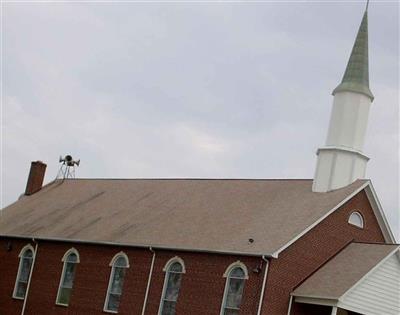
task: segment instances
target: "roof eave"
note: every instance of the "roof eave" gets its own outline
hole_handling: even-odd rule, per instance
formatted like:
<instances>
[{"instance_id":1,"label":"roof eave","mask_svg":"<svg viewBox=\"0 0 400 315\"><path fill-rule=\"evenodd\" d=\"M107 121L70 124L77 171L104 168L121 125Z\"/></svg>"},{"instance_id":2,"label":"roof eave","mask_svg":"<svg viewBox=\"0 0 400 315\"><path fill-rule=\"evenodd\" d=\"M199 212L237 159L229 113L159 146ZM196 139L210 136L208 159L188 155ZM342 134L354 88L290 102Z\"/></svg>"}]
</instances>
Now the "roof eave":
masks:
<instances>
[{"instance_id":1,"label":"roof eave","mask_svg":"<svg viewBox=\"0 0 400 315\"><path fill-rule=\"evenodd\" d=\"M278 258L274 254L264 253L245 252L225 250L199 249L192 248L174 247L158 245L144 244L123 243L119 242L101 241L92 241L76 239L70 239L47 237L40 237L24 235L14 235L8 234L6 235L0 234L0 237L7 238L14 238L41 241L59 242L74 243L93 245L116 246L120 246L136 248L149 248L161 250L169 250L186 252L205 253L213 254L230 255L235 255L253 257Z\"/></svg>"},{"instance_id":2,"label":"roof eave","mask_svg":"<svg viewBox=\"0 0 400 315\"><path fill-rule=\"evenodd\" d=\"M362 94L370 98L371 102L374 100L374 96L371 91L369 87L359 83L351 82L342 82L333 90L332 95L335 95L336 93L343 92L352 92Z\"/></svg>"}]
</instances>

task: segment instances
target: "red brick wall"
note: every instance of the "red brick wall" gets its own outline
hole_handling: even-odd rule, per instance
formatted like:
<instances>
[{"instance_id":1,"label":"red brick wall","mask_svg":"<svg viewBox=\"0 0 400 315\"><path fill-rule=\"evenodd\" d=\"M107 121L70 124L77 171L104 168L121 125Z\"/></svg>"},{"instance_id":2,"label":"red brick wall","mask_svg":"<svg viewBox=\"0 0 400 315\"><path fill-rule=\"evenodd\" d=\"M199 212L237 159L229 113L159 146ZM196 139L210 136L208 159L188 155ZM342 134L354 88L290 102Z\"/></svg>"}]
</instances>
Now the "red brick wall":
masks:
<instances>
[{"instance_id":1,"label":"red brick wall","mask_svg":"<svg viewBox=\"0 0 400 315\"><path fill-rule=\"evenodd\" d=\"M352 240L370 242L385 242L364 190L358 194L289 247L280 254L278 259L272 259L269 269L263 309L263 314L274 315L286 315L288 311L289 297L291 291L311 274ZM348 224L347 221L350 214L355 208L363 215L365 227L364 230ZM293 309L292 314L297 315L301 313L295 313Z\"/></svg>"},{"instance_id":2,"label":"red brick wall","mask_svg":"<svg viewBox=\"0 0 400 315\"><path fill-rule=\"evenodd\" d=\"M122 247L86 245L39 241L38 250L30 287L25 314L98 314L102 313L111 269L109 264L114 255L122 250L129 256L130 267L126 273L119 314L141 314L152 256L150 250ZM157 314L161 297L165 274L163 269L167 261L177 255L184 260L187 273L183 275L177 307L177 314L219 314L226 280L223 275L227 267L232 263L240 260L247 266L250 278L246 281L242 303L242 314L255 314L258 305L263 274L251 271L261 263L260 258L167 251L156 251L156 257L146 311L146 314ZM20 250L28 242L14 239L0 239L0 302L0 314L20 314L23 301L12 299L12 294L18 267L19 260L18 255ZM61 260L65 252L73 246L80 253L80 262L77 266L71 299L69 307L59 306L55 304L60 279L63 265ZM6 245L10 240L13 246L12 251L6 251Z\"/></svg>"}]
</instances>

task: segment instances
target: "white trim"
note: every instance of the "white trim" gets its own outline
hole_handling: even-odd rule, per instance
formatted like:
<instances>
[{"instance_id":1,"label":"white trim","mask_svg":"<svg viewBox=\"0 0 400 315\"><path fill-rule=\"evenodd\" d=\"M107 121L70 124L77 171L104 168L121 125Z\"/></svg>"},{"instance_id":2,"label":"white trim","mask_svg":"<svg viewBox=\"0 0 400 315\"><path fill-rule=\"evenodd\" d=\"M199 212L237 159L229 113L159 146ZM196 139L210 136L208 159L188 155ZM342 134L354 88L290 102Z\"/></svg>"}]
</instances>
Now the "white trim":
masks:
<instances>
[{"instance_id":1,"label":"white trim","mask_svg":"<svg viewBox=\"0 0 400 315\"><path fill-rule=\"evenodd\" d=\"M66 265L68 262L66 261L69 255L71 254L75 254L77 258L76 264L79 263L80 263L80 259L79 252L73 247L71 248L65 252L61 260L63 264L63 266L59 284L57 293L56 297L56 301L55 304L58 305L68 307L69 304L62 303L58 302L60 294L62 283L64 279L65 275ZM75 278L75 273L74 276Z\"/></svg>"},{"instance_id":2,"label":"white trim","mask_svg":"<svg viewBox=\"0 0 400 315\"><path fill-rule=\"evenodd\" d=\"M337 306L337 301L336 299L324 298L307 297L303 296L295 296L295 302L298 303L310 304L314 305L333 306Z\"/></svg>"},{"instance_id":3,"label":"white trim","mask_svg":"<svg viewBox=\"0 0 400 315\"><path fill-rule=\"evenodd\" d=\"M144 301L142 309L142 315L146 314L145 313L148 297L149 290L150 288L151 280L153 272L154 265L156 256L156 252L150 247L149 249L152 254L152 259L148 277L148 280L145 294Z\"/></svg>"},{"instance_id":4,"label":"white trim","mask_svg":"<svg viewBox=\"0 0 400 315\"><path fill-rule=\"evenodd\" d=\"M21 315L24 315L26 307L27 300L28 298L31 281L32 276L36 259L37 252L38 248L38 244L36 241L35 248L35 249L33 253L33 259L29 275L27 286L25 294L25 297L23 302L23 306L21 311ZM32 240L35 242L35 241L33 238Z\"/></svg>"},{"instance_id":5,"label":"white trim","mask_svg":"<svg viewBox=\"0 0 400 315\"><path fill-rule=\"evenodd\" d=\"M352 225L359 228L364 229L365 223L364 218L361 212L360 212L356 210L352 211L348 217L348 224ZM351 222L353 217L357 217L360 221L360 224L359 224L355 222Z\"/></svg>"},{"instance_id":6,"label":"white trim","mask_svg":"<svg viewBox=\"0 0 400 315\"><path fill-rule=\"evenodd\" d=\"M238 261L231 263L226 269L223 275L224 278L229 278L230 271L231 272L234 268L238 267L242 268L245 274L245 275L244 279L246 280L249 278L248 274L248 270L245 264L242 262L238 260Z\"/></svg>"},{"instance_id":7,"label":"white trim","mask_svg":"<svg viewBox=\"0 0 400 315\"><path fill-rule=\"evenodd\" d=\"M336 315L337 314L337 310L338 310L336 306L333 306L332 309L331 315Z\"/></svg>"},{"instance_id":8,"label":"white trim","mask_svg":"<svg viewBox=\"0 0 400 315\"><path fill-rule=\"evenodd\" d=\"M293 299L293 295L290 295L290 297L289 302L287 315L290 315L291 313Z\"/></svg>"},{"instance_id":9,"label":"white trim","mask_svg":"<svg viewBox=\"0 0 400 315\"><path fill-rule=\"evenodd\" d=\"M391 243L396 243L396 240L391 230L390 225L389 225L382 206L371 181L369 181L367 186L366 193L374 212L377 219L380 227L384 236L386 242Z\"/></svg>"},{"instance_id":10,"label":"white trim","mask_svg":"<svg viewBox=\"0 0 400 315\"><path fill-rule=\"evenodd\" d=\"M185 264L183 260L178 256L174 256L176 257L171 258L165 265L163 269L164 272L167 272L172 264L176 262L178 262L180 263L182 267L182 272L180 273L186 273Z\"/></svg>"},{"instance_id":11,"label":"white trim","mask_svg":"<svg viewBox=\"0 0 400 315\"><path fill-rule=\"evenodd\" d=\"M32 254L32 261L30 269L31 272L32 268L33 260L35 255L35 251L32 245L31 244L27 244L20 250L19 255L18 254L19 260L17 274L15 281L13 293L12 297L15 299L22 300L24 300L26 297L26 290L24 297L20 297L16 295L17 287L19 281L22 265L22 257L25 253L27 250L31 250ZM29 279L28 277L28 281L29 283Z\"/></svg>"},{"instance_id":12,"label":"white trim","mask_svg":"<svg viewBox=\"0 0 400 315\"><path fill-rule=\"evenodd\" d=\"M80 263L80 256L78 250L77 250L73 247L71 248L67 251L66 251L61 260L63 262L65 262L66 258L72 253L74 253L77 257L77 262L75 263Z\"/></svg>"},{"instance_id":13,"label":"white trim","mask_svg":"<svg viewBox=\"0 0 400 315\"><path fill-rule=\"evenodd\" d=\"M164 282L161 297L161 301L160 299L158 314L161 315L164 303L165 296L168 282L169 272L170 274L169 269L173 263L177 262L181 264L182 268L182 272L179 273L183 274L186 273L185 265L183 260L180 257L176 256L168 260L168 261L165 265L163 269L163 270L165 273ZM179 298L179 294L178 292L178 296Z\"/></svg>"},{"instance_id":14,"label":"white trim","mask_svg":"<svg viewBox=\"0 0 400 315\"><path fill-rule=\"evenodd\" d=\"M115 254L113 258L111 260L109 265L111 268L111 269L108 286L107 288L105 302L103 307L103 311L109 313L118 313L118 311L115 311L107 309L111 287L112 281L114 277L115 269L115 268L114 264L119 257L123 257L126 259L127 265L126 267L122 267L124 268L128 268L130 267L129 263L129 259L127 255L122 251L118 252L120 253ZM121 290L121 294L122 296L122 292Z\"/></svg>"},{"instance_id":15,"label":"white trim","mask_svg":"<svg viewBox=\"0 0 400 315\"><path fill-rule=\"evenodd\" d=\"M269 265L269 261L264 257L262 258L266 265L265 268L263 280L262 286L259 303L258 308L257 315L261 315L262 307L265 293L265 289L267 277Z\"/></svg>"},{"instance_id":16,"label":"white trim","mask_svg":"<svg viewBox=\"0 0 400 315\"><path fill-rule=\"evenodd\" d=\"M366 311L352 306L345 305L345 306L343 305L339 302L337 306L338 307L341 309L345 309L344 310L353 312L358 314L362 314L363 311Z\"/></svg>"},{"instance_id":17,"label":"white trim","mask_svg":"<svg viewBox=\"0 0 400 315\"><path fill-rule=\"evenodd\" d=\"M125 252L121 251L119 253L115 254L113 258L111 260L109 264L110 267L114 267L113 266L115 262L120 256L124 257L127 262L127 264L126 268L129 268L130 267L129 262L129 258Z\"/></svg>"},{"instance_id":18,"label":"white trim","mask_svg":"<svg viewBox=\"0 0 400 315\"><path fill-rule=\"evenodd\" d=\"M248 280L248 271L246 265L240 261L236 261L228 266L226 270L223 275L224 278L226 278L224 291L223 294L222 302L221 304L220 315L224 315L225 311L225 307L227 295L229 284L230 277L229 276L230 273L234 268L239 267L244 271L245 275L246 276L242 279L244 280Z\"/></svg>"},{"instance_id":19,"label":"white trim","mask_svg":"<svg viewBox=\"0 0 400 315\"><path fill-rule=\"evenodd\" d=\"M317 153L316 154L318 155L320 151L341 151L354 153L358 155L365 160L368 161L371 159L363 153L363 152L350 147L342 146L325 146L317 149Z\"/></svg>"},{"instance_id":20,"label":"white trim","mask_svg":"<svg viewBox=\"0 0 400 315\"><path fill-rule=\"evenodd\" d=\"M34 247L30 244L28 244L24 246L20 251L18 257L21 258L23 254L24 254L27 249L30 249L32 252L33 253L35 252Z\"/></svg>"},{"instance_id":21,"label":"white trim","mask_svg":"<svg viewBox=\"0 0 400 315\"><path fill-rule=\"evenodd\" d=\"M367 182L357 189L350 194L338 204L323 216L318 219L317 221L312 224L291 240L275 252L272 256L277 258L279 254L307 233L325 219L335 211L360 192L364 189L369 186L370 182L369 179Z\"/></svg>"},{"instance_id":22,"label":"white trim","mask_svg":"<svg viewBox=\"0 0 400 315\"><path fill-rule=\"evenodd\" d=\"M260 257L264 256L272 258L278 258L270 253L254 252L246 252L227 250L216 250L200 248L177 247L169 246L154 245L148 244L128 243L112 241L99 241L76 239L70 238L44 237L34 236L35 240L50 241L59 242L88 244L101 245L136 248L143 248L147 249L150 247L157 250L169 250L186 252L199 253L215 254L230 255L234 255L250 257ZM0 232L0 237L9 238L13 238L26 239L31 240L32 236L21 235L15 234L1 234Z\"/></svg>"}]
</instances>

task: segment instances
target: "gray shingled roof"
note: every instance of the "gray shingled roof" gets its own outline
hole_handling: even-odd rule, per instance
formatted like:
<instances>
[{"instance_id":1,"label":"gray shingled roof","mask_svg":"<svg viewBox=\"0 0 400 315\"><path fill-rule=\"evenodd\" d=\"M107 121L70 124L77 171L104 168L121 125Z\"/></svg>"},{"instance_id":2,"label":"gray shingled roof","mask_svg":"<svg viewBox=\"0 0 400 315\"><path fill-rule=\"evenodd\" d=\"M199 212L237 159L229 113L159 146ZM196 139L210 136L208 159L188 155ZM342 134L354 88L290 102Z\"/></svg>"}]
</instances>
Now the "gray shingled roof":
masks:
<instances>
[{"instance_id":1,"label":"gray shingled roof","mask_svg":"<svg viewBox=\"0 0 400 315\"><path fill-rule=\"evenodd\" d=\"M342 296L376 266L399 246L395 244L378 244L356 243L351 243L337 255L320 269L311 276L297 288L293 291L292 295L302 297L330 299L337 300Z\"/></svg>"},{"instance_id":2,"label":"gray shingled roof","mask_svg":"<svg viewBox=\"0 0 400 315\"><path fill-rule=\"evenodd\" d=\"M58 180L51 183L32 196L24 196L15 203L5 208L0 218L0 235L116 243L159 247L254 254L272 254L326 214L352 193L367 182L361 179L344 188L326 193L311 192L312 180L226 180L174 179L69 179L64 181ZM250 238L255 240L249 243Z\"/></svg>"}]
</instances>

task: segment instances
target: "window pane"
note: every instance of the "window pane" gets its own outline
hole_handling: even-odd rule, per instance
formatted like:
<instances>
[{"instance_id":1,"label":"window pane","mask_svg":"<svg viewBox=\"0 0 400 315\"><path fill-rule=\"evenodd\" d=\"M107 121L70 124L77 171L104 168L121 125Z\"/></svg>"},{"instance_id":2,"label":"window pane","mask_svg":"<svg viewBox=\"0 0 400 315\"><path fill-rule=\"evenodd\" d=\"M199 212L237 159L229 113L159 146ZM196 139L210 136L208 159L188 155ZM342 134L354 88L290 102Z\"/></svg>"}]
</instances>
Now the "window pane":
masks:
<instances>
[{"instance_id":1,"label":"window pane","mask_svg":"<svg viewBox=\"0 0 400 315\"><path fill-rule=\"evenodd\" d=\"M182 265L178 262L173 263L170 267L169 270L169 271L176 272L182 272L183 268L182 270Z\"/></svg>"},{"instance_id":2,"label":"window pane","mask_svg":"<svg viewBox=\"0 0 400 315\"><path fill-rule=\"evenodd\" d=\"M114 274L111 286L110 292L114 294L122 294L122 289L124 278L125 272L125 268L114 267Z\"/></svg>"},{"instance_id":3,"label":"window pane","mask_svg":"<svg viewBox=\"0 0 400 315\"><path fill-rule=\"evenodd\" d=\"M77 261L77 255L74 253L70 253L72 254L69 254L66 260L66 262L76 263Z\"/></svg>"},{"instance_id":4,"label":"window pane","mask_svg":"<svg viewBox=\"0 0 400 315\"><path fill-rule=\"evenodd\" d=\"M115 261L114 266L119 267L127 267L127 262L125 258L126 257L121 256Z\"/></svg>"},{"instance_id":5,"label":"window pane","mask_svg":"<svg viewBox=\"0 0 400 315\"><path fill-rule=\"evenodd\" d=\"M226 309L224 313L224 315L237 315L239 314L239 310L236 310Z\"/></svg>"},{"instance_id":6,"label":"window pane","mask_svg":"<svg viewBox=\"0 0 400 315\"><path fill-rule=\"evenodd\" d=\"M230 277L239 278L245 278L245 274L242 268L238 267L236 268L235 268L231 271L230 276Z\"/></svg>"},{"instance_id":7,"label":"window pane","mask_svg":"<svg viewBox=\"0 0 400 315\"><path fill-rule=\"evenodd\" d=\"M227 297L226 302L226 307L235 308L239 309L240 307L242 296L244 284L244 280L242 279L230 279L229 281L229 285Z\"/></svg>"},{"instance_id":8,"label":"window pane","mask_svg":"<svg viewBox=\"0 0 400 315\"><path fill-rule=\"evenodd\" d=\"M26 282L28 282L28 280L30 272L32 262L32 258L22 258L22 264L19 279L19 281Z\"/></svg>"},{"instance_id":9,"label":"window pane","mask_svg":"<svg viewBox=\"0 0 400 315\"><path fill-rule=\"evenodd\" d=\"M349 223L359 227L362 228L363 226L363 220L361 215L357 212L353 212L350 216L348 221Z\"/></svg>"},{"instance_id":10,"label":"window pane","mask_svg":"<svg viewBox=\"0 0 400 315\"><path fill-rule=\"evenodd\" d=\"M62 287L67 288L71 288L73 287L73 283L75 271L75 268L76 264L74 263L66 263L64 277L62 285Z\"/></svg>"},{"instance_id":11,"label":"window pane","mask_svg":"<svg viewBox=\"0 0 400 315\"><path fill-rule=\"evenodd\" d=\"M162 315L174 315L176 310L176 302L166 301L165 300L163 304Z\"/></svg>"},{"instance_id":12,"label":"window pane","mask_svg":"<svg viewBox=\"0 0 400 315\"><path fill-rule=\"evenodd\" d=\"M29 249L28 249L24 252L23 257L24 258L32 258L33 256L33 254L31 250Z\"/></svg>"},{"instance_id":13,"label":"window pane","mask_svg":"<svg viewBox=\"0 0 400 315\"><path fill-rule=\"evenodd\" d=\"M24 298L25 296L26 289L27 285L27 283L22 282L18 282L17 284L16 295L17 297Z\"/></svg>"},{"instance_id":14,"label":"window pane","mask_svg":"<svg viewBox=\"0 0 400 315\"><path fill-rule=\"evenodd\" d=\"M167 286L164 298L169 301L177 301L180 287L181 279L181 274L179 273L168 273L168 277Z\"/></svg>"},{"instance_id":15,"label":"window pane","mask_svg":"<svg viewBox=\"0 0 400 315\"><path fill-rule=\"evenodd\" d=\"M70 288L60 288L60 292L59 295L58 300L57 302L59 303L68 305L69 303L70 298L72 291L72 289Z\"/></svg>"},{"instance_id":16,"label":"window pane","mask_svg":"<svg viewBox=\"0 0 400 315\"><path fill-rule=\"evenodd\" d=\"M107 308L108 310L117 311L119 306L120 300L120 295L118 294L112 294L112 292L109 296Z\"/></svg>"}]
</instances>

